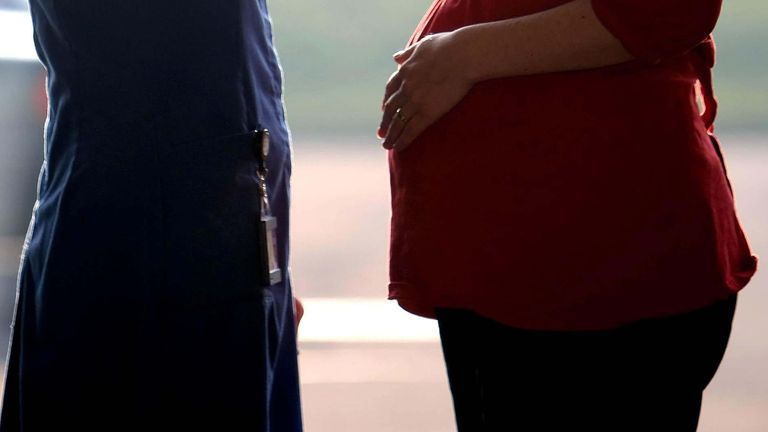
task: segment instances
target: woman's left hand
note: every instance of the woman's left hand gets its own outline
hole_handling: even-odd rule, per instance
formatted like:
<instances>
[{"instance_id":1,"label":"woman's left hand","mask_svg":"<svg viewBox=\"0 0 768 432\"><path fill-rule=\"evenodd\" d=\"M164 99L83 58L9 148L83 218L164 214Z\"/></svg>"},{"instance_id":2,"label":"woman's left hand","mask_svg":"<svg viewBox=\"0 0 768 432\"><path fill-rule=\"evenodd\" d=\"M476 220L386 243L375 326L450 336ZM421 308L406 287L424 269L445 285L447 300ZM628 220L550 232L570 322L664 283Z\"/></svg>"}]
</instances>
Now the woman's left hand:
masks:
<instances>
[{"instance_id":1,"label":"woman's left hand","mask_svg":"<svg viewBox=\"0 0 768 432\"><path fill-rule=\"evenodd\" d=\"M467 69L470 65L463 61L462 46L454 39L454 33L441 33L428 36L405 50L395 54L394 59L399 65L399 69L390 78L387 84L382 109L384 113L378 131L378 136L385 139L382 144L385 149L394 149L400 151L408 147L417 136L461 101L474 84L468 76Z\"/></svg>"},{"instance_id":2,"label":"woman's left hand","mask_svg":"<svg viewBox=\"0 0 768 432\"><path fill-rule=\"evenodd\" d=\"M294 322L296 331L298 332L299 326L304 314L304 309L302 301L297 297L293 296L294 316Z\"/></svg>"}]
</instances>

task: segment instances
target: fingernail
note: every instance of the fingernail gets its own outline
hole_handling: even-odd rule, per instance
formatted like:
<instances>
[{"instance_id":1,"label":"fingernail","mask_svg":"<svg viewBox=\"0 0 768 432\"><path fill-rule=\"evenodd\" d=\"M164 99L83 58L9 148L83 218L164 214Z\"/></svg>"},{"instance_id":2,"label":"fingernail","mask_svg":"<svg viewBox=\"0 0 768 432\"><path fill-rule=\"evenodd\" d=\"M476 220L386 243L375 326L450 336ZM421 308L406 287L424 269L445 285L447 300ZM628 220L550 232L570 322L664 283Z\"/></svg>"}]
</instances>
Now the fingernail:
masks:
<instances>
[{"instance_id":1,"label":"fingernail","mask_svg":"<svg viewBox=\"0 0 768 432\"><path fill-rule=\"evenodd\" d=\"M400 51L399 51L394 54L393 55L394 58L398 57L402 55L404 51L402 50Z\"/></svg>"}]
</instances>

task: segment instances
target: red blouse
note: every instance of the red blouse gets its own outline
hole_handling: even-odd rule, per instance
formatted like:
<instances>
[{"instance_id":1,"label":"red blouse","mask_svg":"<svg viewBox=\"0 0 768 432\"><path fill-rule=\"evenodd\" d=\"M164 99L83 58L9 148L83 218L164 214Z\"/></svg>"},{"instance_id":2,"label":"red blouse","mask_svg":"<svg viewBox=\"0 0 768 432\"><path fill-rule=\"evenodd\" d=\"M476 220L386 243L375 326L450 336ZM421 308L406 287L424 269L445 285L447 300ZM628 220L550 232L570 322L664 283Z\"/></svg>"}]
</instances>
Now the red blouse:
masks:
<instances>
[{"instance_id":1,"label":"red blouse","mask_svg":"<svg viewBox=\"0 0 768 432\"><path fill-rule=\"evenodd\" d=\"M721 0L592 0L600 20L638 60L611 67L491 80L477 84L461 102L422 134L405 152L390 152L392 199L389 297L414 314L433 318L435 307L466 308L512 326L535 329L564 330L605 329L640 319L686 312L724 298L745 286L757 267L738 220L717 140L712 135L716 104L711 85L711 69L714 64L714 44L709 35L718 18ZM568 0L436 0L411 39L411 43L430 33L449 31L468 25L527 15L563 4ZM700 85L706 110L700 115L696 87Z\"/></svg>"}]
</instances>

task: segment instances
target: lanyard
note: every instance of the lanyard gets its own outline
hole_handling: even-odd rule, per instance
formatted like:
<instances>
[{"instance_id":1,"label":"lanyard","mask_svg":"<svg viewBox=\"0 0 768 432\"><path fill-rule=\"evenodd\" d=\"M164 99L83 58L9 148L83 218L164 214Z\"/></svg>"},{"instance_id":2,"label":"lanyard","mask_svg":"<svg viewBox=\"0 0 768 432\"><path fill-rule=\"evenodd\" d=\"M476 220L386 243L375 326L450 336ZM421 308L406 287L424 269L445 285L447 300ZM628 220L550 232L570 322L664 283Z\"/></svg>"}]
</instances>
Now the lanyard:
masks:
<instances>
[{"instance_id":1,"label":"lanyard","mask_svg":"<svg viewBox=\"0 0 768 432\"><path fill-rule=\"evenodd\" d=\"M258 225L258 235L259 243L261 284L269 287L282 281L282 275L278 258L277 219L271 215L269 200L267 180L268 173L267 160L270 143L268 129L260 129L254 132L253 150L258 162L257 173L259 182L258 191L260 202L260 215Z\"/></svg>"},{"instance_id":2,"label":"lanyard","mask_svg":"<svg viewBox=\"0 0 768 432\"><path fill-rule=\"evenodd\" d=\"M259 193L261 204L261 216L271 216L267 183L267 177L269 173L267 165L267 159L270 147L270 135L268 129L260 129L255 132L253 144L253 150L258 162L257 173L259 184Z\"/></svg>"}]
</instances>

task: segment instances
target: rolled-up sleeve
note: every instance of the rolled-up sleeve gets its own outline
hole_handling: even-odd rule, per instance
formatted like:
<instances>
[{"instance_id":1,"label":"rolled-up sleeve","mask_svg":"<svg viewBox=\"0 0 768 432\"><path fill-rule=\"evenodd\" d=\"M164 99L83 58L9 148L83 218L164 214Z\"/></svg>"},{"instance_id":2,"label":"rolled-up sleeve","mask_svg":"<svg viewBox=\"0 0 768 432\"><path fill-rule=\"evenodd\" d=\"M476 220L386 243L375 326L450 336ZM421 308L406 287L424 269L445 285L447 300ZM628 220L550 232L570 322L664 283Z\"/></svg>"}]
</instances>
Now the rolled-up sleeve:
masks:
<instances>
[{"instance_id":1,"label":"rolled-up sleeve","mask_svg":"<svg viewBox=\"0 0 768 432\"><path fill-rule=\"evenodd\" d=\"M684 54L706 39L714 28L720 14L722 0L592 0L593 8L599 20L613 35L619 39L628 51L638 59L652 63L668 58Z\"/></svg>"}]
</instances>

